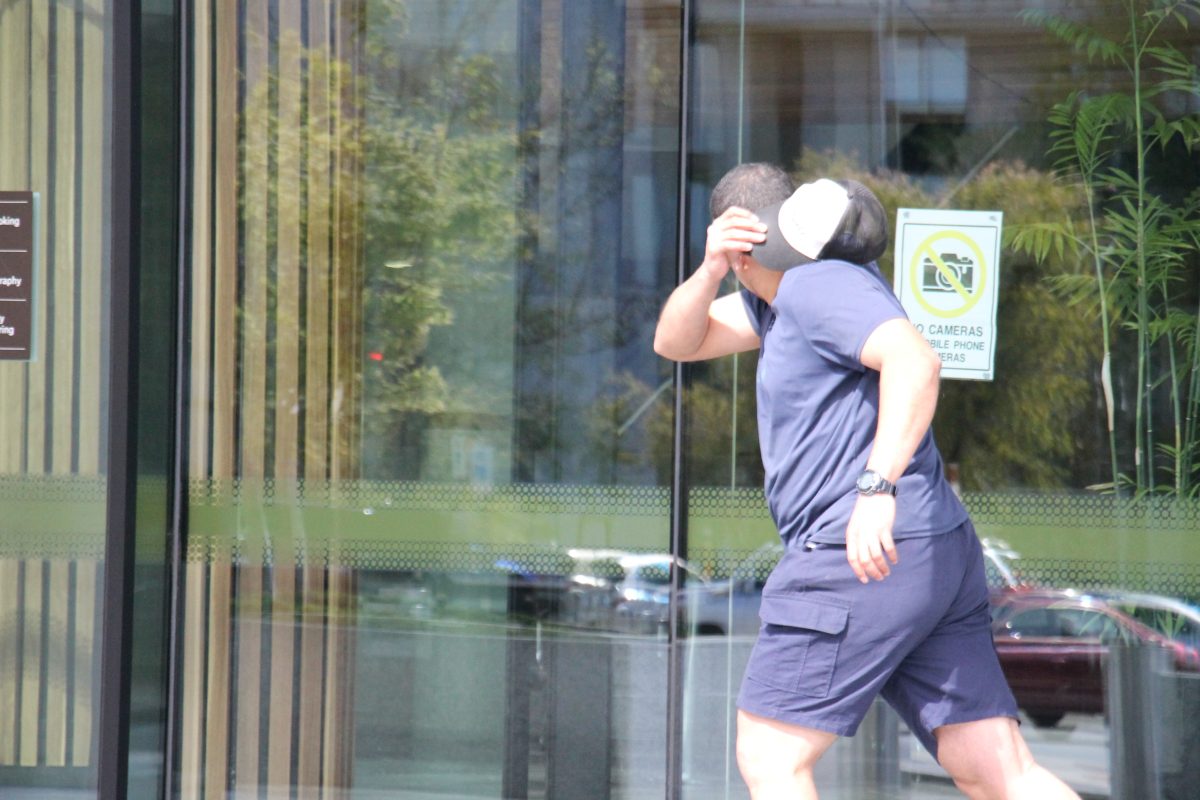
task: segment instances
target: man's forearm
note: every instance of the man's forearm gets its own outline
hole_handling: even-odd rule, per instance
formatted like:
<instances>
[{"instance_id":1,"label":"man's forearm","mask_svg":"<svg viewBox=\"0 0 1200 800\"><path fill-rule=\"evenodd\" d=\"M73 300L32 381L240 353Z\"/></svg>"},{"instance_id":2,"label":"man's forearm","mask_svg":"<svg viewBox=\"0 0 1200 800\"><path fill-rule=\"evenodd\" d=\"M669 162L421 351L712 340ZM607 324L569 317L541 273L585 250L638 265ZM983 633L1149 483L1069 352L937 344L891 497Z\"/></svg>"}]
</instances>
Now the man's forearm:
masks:
<instances>
[{"instance_id":1,"label":"man's forearm","mask_svg":"<svg viewBox=\"0 0 1200 800\"><path fill-rule=\"evenodd\" d=\"M654 351L665 357L676 360L683 360L696 352L704 340L709 324L709 309L720 288L721 278L714 277L710 271L702 267L672 292L663 308L655 333Z\"/></svg>"}]
</instances>

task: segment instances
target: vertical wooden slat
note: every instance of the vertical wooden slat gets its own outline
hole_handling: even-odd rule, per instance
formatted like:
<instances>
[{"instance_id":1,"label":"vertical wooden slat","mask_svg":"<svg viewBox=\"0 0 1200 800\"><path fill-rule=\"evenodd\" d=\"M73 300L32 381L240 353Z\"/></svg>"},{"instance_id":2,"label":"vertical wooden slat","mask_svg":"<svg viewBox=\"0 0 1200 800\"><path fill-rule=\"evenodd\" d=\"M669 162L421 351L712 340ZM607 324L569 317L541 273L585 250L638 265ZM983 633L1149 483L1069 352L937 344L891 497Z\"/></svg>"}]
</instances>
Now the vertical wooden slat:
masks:
<instances>
[{"instance_id":1,"label":"vertical wooden slat","mask_svg":"<svg viewBox=\"0 0 1200 800\"><path fill-rule=\"evenodd\" d=\"M183 630L182 687L180 720L180 765L179 794L180 800L200 800L203 780L205 677L205 663L208 641L205 635L205 590L208 579L207 560L188 560L184 568L185 600Z\"/></svg>"},{"instance_id":2,"label":"vertical wooden slat","mask_svg":"<svg viewBox=\"0 0 1200 800\"><path fill-rule=\"evenodd\" d=\"M185 709L202 701L185 687L184 761L203 765L203 787L185 776L184 788L193 796L226 797L229 775L236 774L236 796L258 796L264 771L272 796L297 781L299 796L340 797L350 778L351 670L353 579L338 569L324 592L325 569L309 565L297 574L295 554L283 545L287 532L278 530L269 581L265 581L257 488L262 477L274 477L277 497L299 478L325 479L329 474L330 408L337 391L338 476L355 475L361 279L359 169L351 123L359 112L353 77L320 53L338 39L343 62L352 61L357 32L350 27L338 38L328 30L329 2L278 3L278 75L272 107L267 0L247 0L241 30L228 3L215 3L215 26L197 32L197 76L216 72L216 92L199 89L195 111L200 131L214 118L211 149L196 138L196 217L193 258L197 283L193 288L193 451L192 469L204 469L202 452L212 443L211 476L242 481L237 518L244 535L237 576L237 616L229 604L231 566L214 563L209 581L208 677L204 684L209 713L194 721ZM237 97L236 47L244 47L244 106L239 115L230 98ZM302 72L299 12L308 9L308 79ZM192 607L204 602L188 593L185 627L196 624ZM224 726L231 693L235 709L233 741ZM313 605L314 594L329 603L330 622ZM269 641L270 675L264 682L263 639ZM211 404L211 435L196 419ZM217 56L210 64L203 54L211 35ZM201 242L205 225L211 225L211 251ZM188 749L188 739L203 735L204 747ZM201 271L212 262L214 291ZM303 476L298 474L299 447L305 448ZM272 369L275 406L267 405ZM304 431L298 429L300 407L304 407ZM295 664L296 635L303 661ZM296 599L303 604L298 633ZM230 673L230 645L237 654ZM234 770L223 762L233 752ZM207 221L201 206L215 211ZM235 317L243 327L235 337Z\"/></svg>"},{"instance_id":3,"label":"vertical wooden slat","mask_svg":"<svg viewBox=\"0 0 1200 800\"><path fill-rule=\"evenodd\" d=\"M236 790L239 796L256 796L259 785L260 753L263 745L260 727L261 716L262 622L261 612L264 586L262 560L248 557L245 564L237 568L237 593L239 599L235 624L237 638L235 751Z\"/></svg>"},{"instance_id":4,"label":"vertical wooden slat","mask_svg":"<svg viewBox=\"0 0 1200 800\"><path fill-rule=\"evenodd\" d=\"M215 271L213 381L212 417L214 430L212 476L226 481L234 476L237 445L235 416L238 405L237 358L238 266L237 262L238 230L237 216L239 187L237 177L238 127L237 90L238 82L238 44L240 39L236 5L226 2L216 4L216 30L215 37L217 77L215 135Z\"/></svg>"},{"instance_id":5,"label":"vertical wooden slat","mask_svg":"<svg viewBox=\"0 0 1200 800\"><path fill-rule=\"evenodd\" d=\"M320 800L322 687L323 670L322 653L325 638L323 605L324 591L324 569L310 564L303 568L303 583L300 604L302 614L300 655L299 716L297 748L297 800Z\"/></svg>"},{"instance_id":6,"label":"vertical wooden slat","mask_svg":"<svg viewBox=\"0 0 1200 800\"><path fill-rule=\"evenodd\" d=\"M53 251L46 246L52 233L46 219L52 199L48 182L50 92L49 77L49 3L33 3L31 15L31 31L30 130L39 133L30 138L29 159L32 189L41 193L43 214L38 240L39 251L42 255L41 271L34 305L34 334L40 357L26 365L28 403L24 429L28 458L28 472L45 472L46 394L47 333L50 315L46 278L54 266L52 261Z\"/></svg>"},{"instance_id":7,"label":"vertical wooden slat","mask_svg":"<svg viewBox=\"0 0 1200 800\"><path fill-rule=\"evenodd\" d=\"M266 404L268 327L267 312L269 269L268 261L270 188L268 178L270 139L270 107L269 40L267 0L247 0L245 8L245 29L242 39L245 69L245 107L243 113L244 136L242 172L243 277L242 323L243 327L241 360L242 378L240 389L241 415L240 438L242 478L259 478L265 475L267 412Z\"/></svg>"},{"instance_id":8,"label":"vertical wooden slat","mask_svg":"<svg viewBox=\"0 0 1200 800\"><path fill-rule=\"evenodd\" d=\"M349 232L345 230L348 183L346 175L348 164L343 145L344 120L347 115L346 70L335 68L331 76L331 154L332 172L330 186L332 231L330 277L330 326L331 330L330 371L331 390L333 394L330 415L330 477L335 482L345 477L343 462L346 403L346 388L343 384L344 359L338 346L344 329L344 315L341 311L344 288L344 243ZM344 42L342 14L335 14L330 48L334 65L344 65Z\"/></svg>"},{"instance_id":9,"label":"vertical wooden slat","mask_svg":"<svg viewBox=\"0 0 1200 800\"><path fill-rule=\"evenodd\" d=\"M27 105L29 86L28 60L30 41L28 34L30 6L28 2L0 4L0 72L5 78L0 84L0 117L6 121L0 129L0 152L5 158L0 164L0 178L7 189L24 189L27 181L28 113Z\"/></svg>"},{"instance_id":10,"label":"vertical wooden slat","mask_svg":"<svg viewBox=\"0 0 1200 800\"><path fill-rule=\"evenodd\" d=\"M55 81L54 136L52 156L55 169L50 201L55 207L51 267L54 272L53 314L46 324L53 326L52 382L53 424L51 432L51 471L56 474L69 474L72 468L72 451L76 440L73 419L75 384L75 306L79 301L75 279L76 157L75 15L70 5L61 4L56 12L55 63L51 66Z\"/></svg>"},{"instance_id":11,"label":"vertical wooden slat","mask_svg":"<svg viewBox=\"0 0 1200 800\"><path fill-rule=\"evenodd\" d=\"M271 655L268 724L268 783L270 787L269 797L290 798L293 751L292 733L294 708L295 630L295 584L297 571L292 563L283 563L280 557L271 569L271 586L272 608L270 627Z\"/></svg>"},{"instance_id":12,"label":"vertical wooden slat","mask_svg":"<svg viewBox=\"0 0 1200 800\"><path fill-rule=\"evenodd\" d=\"M18 763L22 766L36 766L38 762L38 745L40 722L43 711L40 700L42 682L41 673L44 654L42 630L43 615L45 611L43 600L44 562L31 559L25 561L24 608L22 623L22 647L21 702Z\"/></svg>"},{"instance_id":13,"label":"vertical wooden slat","mask_svg":"<svg viewBox=\"0 0 1200 800\"><path fill-rule=\"evenodd\" d=\"M333 104L333 140L335 171L333 178L334 259L331 272L333 301L332 337L332 377L337 404L331 421L332 475L333 480L348 480L357 476L356 446L359 418L357 404L360 359L358 310L361 298L359 243L360 239L359 186L360 164L351 141L343 140L354 133L351 123L361 111L361 100L356 76L358 41L350 10L346 9L338 16L339 28L333 35L336 58L344 68L336 71Z\"/></svg>"},{"instance_id":14,"label":"vertical wooden slat","mask_svg":"<svg viewBox=\"0 0 1200 800\"><path fill-rule=\"evenodd\" d=\"M277 100L278 141L276 148L276 279L275 348L274 473L278 497L298 479L299 348L300 326L300 246L301 88L303 84L301 49L301 8L298 2L284 2L279 9ZM276 550L271 575L272 610L268 759L268 780L272 796L290 799L294 756L293 727L294 720L295 628L295 589L297 574L291 530L276 532Z\"/></svg>"},{"instance_id":15,"label":"vertical wooden slat","mask_svg":"<svg viewBox=\"0 0 1200 800\"><path fill-rule=\"evenodd\" d=\"M0 126L0 185L8 189L28 189L29 147L29 117L27 105L30 90L28 62L31 43L29 34L30 3L0 4L0 77L0 119L5 120ZM9 472L20 472L24 438L25 418L26 369L22 364L0 364L0 397L5 397L5 413L0 415L0 469Z\"/></svg>"},{"instance_id":16,"label":"vertical wooden slat","mask_svg":"<svg viewBox=\"0 0 1200 800\"><path fill-rule=\"evenodd\" d=\"M38 274L34 309L36 358L29 364L5 364L0 370L0 392L6 409L0 424L0 472L96 475L100 470L101 384L104 366L100 349L102 305L99 288L102 274L104 136L104 70L80 68L82 64L102 64L106 56L103 0L56 4L24 1L0 5L0 186L9 189L29 188L41 194ZM24 589L19 616L17 590L22 561L5 559L0 568L0 765L88 766L92 738L96 562L57 559L24 561Z\"/></svg>"},{"instance_id":17,"label":"vertical wooden slat","mask_svg":"<svg viewBox=\"0 0 1200 800\"><path fill-rule=\"evenodd\" d=\"M232 582L233 565L227 557L214 557L211 561L209 583L208 622L205 640L207 644L207 678L205 684L205 731L204 794L205 800L227 800L229 784L229 764L228 753L230 745L229 705L233 684L230 665Z\"/></svg>"},{"instance_id":18,"label":"vertical wooden slat","mask_svg":"<svg viewBox=\"0 0 1200 800\"><path fill-rule=\"evenodd\" d=\"M209 477L208 449L211 413L209 394L211 376L212 302L210 295L213 272L212 228L213 174L213 99L211 90L213 70L211 52L213 11L209 0L195 0L193 17L195 34L193 52L195 78L192 82L192 96L194 100L193 153L192 251L190 373L189 474L192 479Z\"/></svg>"},{"instance_id":19,"label":"vertical wooden slat","mask_svg":"<svg viewBox=\"0 0 1200 800\"><path fill-rule=\"evenodd\" d=\"M268 210L271 190L268 183L270 103L268 4L265 0L247 0L245 7L245 29L242 33L245 85L243 123L241 220L243 228L241 382L239 389L241 420L239 438L241 460L239 476L245 486L248 478L258 485L265 472L267 354ZM235 758L236 788L239 794L256 792L260 784L260 754L265 744L261 732L262 609L264 605L263 551L252 546L242 550L243 561L237 572L238 615L235 623L237 633ZM263 518L251 512L239 516L255 523ZM252 540L263 535L258 529L247 532Z\"/></svg>"},{"instance_id":20,"label":"vertical wooden slat","mask_svg":"<svg viewBox=\"0 0 1200 800\"><path fill-rule=\"evenodd\" d=\"M325 711L322 787L326 798L344 798L349 784L352 750L352 679L350 651L353 646L353 633L350 609L353 598L353 583L351 574L345 568L331 567L328 576L327 615L328 620L326 656Z\"/></svg>"},{"instance_id":21,"label":"vertical wooden slat","mask_svg":"<svg viewBox=\"0 0 1200 800\"><path fill-rule=\"evenodd\" d=\"M284 2L280 8L280 30L278 46L278 128L276 202L277 217L276 290L275 412L274 475L278 479L298 477L297 439L299 407L300 267L300 246L301 90L303 83L301 52L301 10L299 2Z\"/></svg>"},{"instance_id":22,"label":"vertical wooden slat","mask_svg":"<svg viewBox=\"0 0 1200 800\"><path fill-rule=\"evenodd\" d=\"M85 474L100 474L107 468L101 450L102 431L105 423L102 390L106 368L101 347L107 310L101 301L105 258L103 253L105 208L108 202L104 181L105 152L104 137L93 134L108 127L104 108L105 86L104 70L92 67L106 61L105 27L99 22L105 15L103 0L84 0L83 53L82 119L78 127L83 157L81 165L81 282L77 299L81 316L80 362L81 366L79 404L80 413L79 470Z\"/></svg>"},{"instance_id":23,"label":"vertical wooden slat","mask_svg":"<svg viewBox=\"0 0 1200 800\"><path fill-rule=\"evenodd\" d=\"M322 480L328 476L329 368L330 215L331 211L330 172L331 149L330 86L332 63L328 25L328 5L323 2L312 2L309 11L310 64L307 84L309 117L306 127L309 139L307 166L307 262L306 323L303 333L306 343L305 395L305 479Z\"/></svg>"},{"instance_id":24,"label":"vertical wooden slat","mask_svg":"<svg viewBox=\"0 0 1200 800\"><path fill-rule=\"evenodd\" d=\"M100 562L92 559L81 559L76 562L75 629L75 656L73 706L74 712L71 741L71 763L76 766L90 766L93 738L94 701L95 695L94 686L99 648L97 615L103 599L98 592Z\"/></svg>"},{"instance_id":25,"label":"vertical wooden slat","mask_svg":"<svg viewBox=\"0 0 1200 800\"><path fill-rule=\"evenodd\" d=\"M28 52L31 43L28 35L29 5L25 3L0 5L0 104L0 119L6 121L0 127L0 185L9 188L25 188L28 184L28 110L26 105L29 91ZM18 764L17 739L22 720L17 716L18 700L23 674L18 672L18 655L23 639L19 589L20 561L10 558L0 559L0 767ZM5 398L6 413L0 416L0 470L11 473L20 472L24 423L25 368L17 364L0 364L0 396Z\"/></svg>"},{"instance_id":26,"label":"vertical wooden slat","mask_svg":"<svg viewBox=\"0 0 1200 800\"><path fill-rule=\"evenodd\" d=\"M53 559L48 562L49 606L45 611L49 621L47 636L43 645L46 656L46 707L43 721L45 742L44 763L49 766L65 766L67 762L68 740L67 717L67 662L68 638L74 634L68 627L68 605L71 579L69 562L63 559Z\"/></svg>"},{"instance_id":27,"label":"vertical wooden slat","mask_svg":"<svg viewBox=\"0 0 1200 800\"><path fill-rule=\"evenodd\" d=\"M335 28L330 32L331 46L337 68L333 73L331 100L332 199L332 233L330 349L333 390L330 425L330 478L335 482L357 478L356 442L359 417L357 406L360 355L358 310L361 296L359 241L360 167L354 140L362 107L356 78L358 37L353 20L357 5L351 4L334 16ZM328 578L328 610L322 786L326 797L338 800L348 796L353 749L352 722L353 579L351 571L337 565L340 557L334 552Z\"/></svg>"},{"instance_id":28,"label":"vertical wooden slat","mask_svg":"<svg viewBox=\"0 0 1200 800\"><path fill-rule=\"evenodd\" d=\"M192 406L192 425L203 429L204 423L197 423L196 416L211 418L212 460L207 474L223 482L234 479L238 446L236 420L239 403L237 368L239 279L238 252L239 237L238 218L239 194L238 168L239 132L238 84L238 51L242 36L238 23L238 6L232 2L216 2L212 9L215 86L212 101L213 162L210 169L213 192L212 312L211 401ZM211 558L205 642L207 652L204 697L203 793L205 800L227 800L231 786L231 698L236 686L230 652L234 630L232 615L233 564L227 556ZM197 184L211 179L198 173ZM209 127L199 115L197 127ZM257 746L257 734L248 746ZM209 48L207 41L196 51Z\"/></svg>"},{"instance_id":29,"label":"vertical wooden slat","mask_svg":"<svg viewBox=\"0 0 1200 800\"><path fill-rule=\"evenodd\" d=\"M21 635L18 594L20 562L14 558L0 559L0 766L11 766L17 763L16 734L20 720L16 717L17 705L16 701L20 685L20 676L17 671L17 656Z\"/></svg>"}]
</instances>

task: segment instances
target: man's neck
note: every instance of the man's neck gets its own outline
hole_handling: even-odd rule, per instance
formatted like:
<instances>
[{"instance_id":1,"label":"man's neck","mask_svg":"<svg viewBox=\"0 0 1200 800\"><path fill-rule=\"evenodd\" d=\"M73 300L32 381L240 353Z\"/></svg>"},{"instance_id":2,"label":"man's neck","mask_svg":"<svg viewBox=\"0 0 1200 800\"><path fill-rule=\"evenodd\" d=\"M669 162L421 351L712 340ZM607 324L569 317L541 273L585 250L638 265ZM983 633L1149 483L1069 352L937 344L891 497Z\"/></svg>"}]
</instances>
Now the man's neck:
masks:
<instances>
[{"instance_id":1,"label":"man's neck","mask_svg":"<svg viewBox=\"0 0 1200 800\"><path fill-rule=\"evenodd\" d=\"M777 295L780 284L785 273L760 267L747 274L743 277L743 282L747 289L769 304L773 303Z\"/></svg>"}]
</instances>

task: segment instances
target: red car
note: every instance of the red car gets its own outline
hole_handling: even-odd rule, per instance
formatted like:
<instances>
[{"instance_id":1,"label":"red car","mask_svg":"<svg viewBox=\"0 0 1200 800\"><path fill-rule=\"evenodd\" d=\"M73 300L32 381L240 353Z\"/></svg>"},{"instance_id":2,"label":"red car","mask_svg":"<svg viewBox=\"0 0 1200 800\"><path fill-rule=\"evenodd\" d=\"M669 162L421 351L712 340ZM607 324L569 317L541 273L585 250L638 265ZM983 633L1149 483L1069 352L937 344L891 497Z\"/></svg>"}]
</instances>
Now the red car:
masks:
<instances>
[{"instance_id":1,"label":"red car","mask_svg":"<svg viewBox=\"0 0 1200 800\"><path fill-rule=\"evenodd\" d=\"M1146 643L1170 649L1177 670L1200 671L1200 653L1181 642L1173 641L1095 597L1069 590L1015 588L997 591L992 594L993 637L1003 670L1019 705L1037 727L1054 727L1067 712L1100 714L1105 711L1105 671L1109 646L1115 643Z\"/></svg>"}]
</instances>

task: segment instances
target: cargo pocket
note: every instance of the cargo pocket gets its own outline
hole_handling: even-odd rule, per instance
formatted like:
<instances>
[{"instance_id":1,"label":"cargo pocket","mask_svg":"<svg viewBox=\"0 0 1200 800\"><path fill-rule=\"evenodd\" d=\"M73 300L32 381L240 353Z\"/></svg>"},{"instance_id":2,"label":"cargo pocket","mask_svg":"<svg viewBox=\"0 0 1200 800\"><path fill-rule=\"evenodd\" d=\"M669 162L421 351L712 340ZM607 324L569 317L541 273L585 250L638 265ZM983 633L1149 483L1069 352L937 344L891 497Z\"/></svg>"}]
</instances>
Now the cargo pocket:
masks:
<instances>
[{"instance_id":1,"label":"cargo pocket","mask_svg":"<svg viewBox=\"0 0 1200 800\"><path fill-rule=\"evenodd\" d=\"M760 617L764 624L747 670L750 679L772 687L808 697L822 698L829 694L840 644L848 622L849 606L825 598L817 599L801 594L763 594L760 608Z\"/></svg>"}]
</instances>

